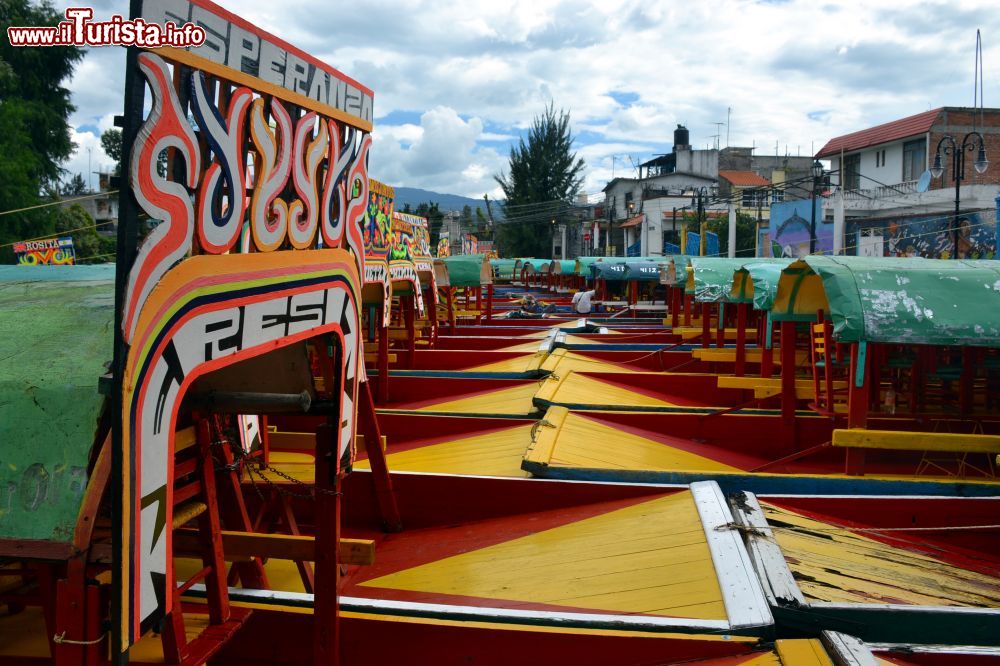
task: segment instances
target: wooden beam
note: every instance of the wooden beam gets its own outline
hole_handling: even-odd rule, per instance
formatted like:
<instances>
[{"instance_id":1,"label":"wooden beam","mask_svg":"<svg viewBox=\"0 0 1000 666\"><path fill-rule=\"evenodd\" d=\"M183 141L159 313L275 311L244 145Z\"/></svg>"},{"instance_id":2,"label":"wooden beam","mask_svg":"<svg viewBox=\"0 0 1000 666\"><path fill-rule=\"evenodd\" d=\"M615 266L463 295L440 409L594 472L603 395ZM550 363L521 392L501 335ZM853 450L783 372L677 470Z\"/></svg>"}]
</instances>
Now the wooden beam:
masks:
<instances>
[{"instance_id":1,"label":"wooden beam","mask_svg":"<svg viewBox=\"0 0 1000 666\"><path fill-rule=\"evenodd\" d=\"M311 536L303 536L230 531L223 530L221 534L225 559L229 561L245 560L256 556L260 557L298 561L315 561L315 539ZM373 540L341 538L340 543L340 560L341 564L370 565L374 563L375 545ZM193 529L179 529L174 532L173 539L174 555L200 555L200 544L197 531Z\"/></svg>"},{"instance_id":2,"label":"wooden beam","mask_svg":"<svg viewBox=\"0 0 1000 666\"><path fill-rule=\"evenodd\" d=\"M931 451L965 453L1000 453L1000 436L993 435L920 432L855 429L834 429L832 439L833 447L912 451Z\"/></svg>"}]
</instances>

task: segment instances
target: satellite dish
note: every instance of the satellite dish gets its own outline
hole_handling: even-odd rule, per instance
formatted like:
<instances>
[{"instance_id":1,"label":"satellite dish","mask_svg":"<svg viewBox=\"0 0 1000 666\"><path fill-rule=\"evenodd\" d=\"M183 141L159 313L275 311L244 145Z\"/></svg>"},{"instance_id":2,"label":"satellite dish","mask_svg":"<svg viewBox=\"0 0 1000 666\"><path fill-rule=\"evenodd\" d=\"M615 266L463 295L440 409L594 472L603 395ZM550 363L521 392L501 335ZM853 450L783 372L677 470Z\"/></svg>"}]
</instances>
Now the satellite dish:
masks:
<instances>
[{"instance_id":1,"label":"satellite dish","mask_svg":"<svg viewBox=\"0 0 1000 666\"><path fill-rule=\"evenodd\" d=\"M922 193L926 192L929 188L931 182L932 176L929 170L925 170L921 175L917 182L916 189L917 193Z\"/></svg>"}]
</instances>

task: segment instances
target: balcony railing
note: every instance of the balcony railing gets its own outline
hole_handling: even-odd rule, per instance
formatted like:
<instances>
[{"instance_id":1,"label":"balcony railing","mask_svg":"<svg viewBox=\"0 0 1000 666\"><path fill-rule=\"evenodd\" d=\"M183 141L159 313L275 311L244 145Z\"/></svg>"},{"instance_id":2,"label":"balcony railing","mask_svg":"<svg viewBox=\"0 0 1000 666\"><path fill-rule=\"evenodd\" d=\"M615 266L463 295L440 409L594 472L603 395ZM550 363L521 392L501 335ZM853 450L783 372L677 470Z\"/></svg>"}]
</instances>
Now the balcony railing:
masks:
<instances>
[{"instance_id":1,"label":"balcony railing","mask_svg":"<svg viewBox=\"0 0 1000 666\"><path fill-rule=\"evenodd\" d=\"M844 191L844 197L845 201L864 201L879 200L899 196L903 196L916 193L917 180L903 182L893 185L886 185L869 188L849 189Z\"/></svg>"}]
</instances>

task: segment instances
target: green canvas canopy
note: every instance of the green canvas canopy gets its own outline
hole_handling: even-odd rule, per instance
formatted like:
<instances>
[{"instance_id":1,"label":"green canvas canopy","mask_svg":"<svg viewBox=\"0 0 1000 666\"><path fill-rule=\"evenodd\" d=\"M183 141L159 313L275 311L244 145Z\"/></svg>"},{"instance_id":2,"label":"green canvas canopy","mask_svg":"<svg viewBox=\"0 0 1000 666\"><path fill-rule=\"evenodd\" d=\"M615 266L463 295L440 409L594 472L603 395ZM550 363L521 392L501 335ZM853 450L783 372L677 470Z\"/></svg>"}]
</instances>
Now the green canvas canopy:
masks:
<instances>
[{"instance_id":1,"label":"green canvas canopy","mask_svg":"<svg viewBox=\"0 0 1000 666\"><path fill-rule=\"evenodd\" d=\"M590 266L591 274L594 279L602 279L608 281L623 281L627 279L626 274L626 264L623 262L609 262L602 261L594 263Z\"/></svg>"},{"instance_id":2,"label":"green canvas canopy","mask_svg":"<svg viewBox=\"0 0 1000 666\"><path fill-rule=\"evenodd\" d=\"M1000 347L1000 261L810 256L790 264L782 273L772 311L774 321L812 319L821 308L834 323L833 335L838 341Z\"/></svg>"},{"instance_id":3,"label":"green canvas canopy","mask_svg":"<svg viewBox=\"0 0 1000 666\"><path fill-rule=\"evenodd\" d=\"M554 274L565 275L569 275L574 274L576 265L576 260L554 260L550 272Z\"/></svg>"},{"instance_id":4,"label":"green canvas canopy","mask_svg":"<svg viewBox=\"0 0 1000 666\"><path fill-rule=\"evenodd\" d=\"M111 265L92 266L0 266L0 484L5 498L0 506L0 539L41 540L71 544L87 480L88 465L97 433L105 398L98 393L98 383L113 355L115 266Z\"/></svg>"},{"instance_id":5,"label":"green canvas canopy","mask_svg":"<svg viewBox=\"0 0 1000 666\"><path fill-rule=\"evenodd\" d=\"M504 280L509 280L513 279L515 267L517 263L517 259L494 259L490 261L495 279Z\"/></svg>"},{"instance_id":6,"label":"green canvas canopy","mask_svg":"<svg viewBox=\"0 0 1000 666\"><path fill-rule=\"evenodd\" d=\"M631 261L626 264L625 279L631 281L647 281L658 282L660 275L660 263L653 261Z\"/></svg>"},{"instance_id":7,"label":"green canvas canopy","mask_svg":"<svg viewBox=\"0 0 1000 666\"><path fill-rule=\"evenodd\" d=\"M446 286L457 287L468 287L492 284L492 270L485 255L458 255L436 260L435 264L442 263L446 269L448 282Z\"/></svg>"},{"instance_id":8,"label":"green canvas canopy","mask_svg":"<svg viewBox=\"0 0 1000 666\"><path fill-rule=\"evenodd\" d=\"M661 265L660 274L660 283L672 286L683 287L687 281L687 271L686 269L690 262L691 257L685 255L667 256Z\"/></svg>"},{"instance_id":9,"label":"green canvas canopy","mask_svg":"<svg viewBox=\"0 0 1000 666\"><path fill-rule=\"evenodd\" d=\"M732 287L728 301L736 303L752 303L754 308L758 310L771 310L782 271L793 261L789 258L778 258L774 259L758 258L746 263L734 272Z\"/></svg>"},{"instance_id":10,"label":"green canvas canopy","mask_svg":"<svg viewBox=\"0 0 1000 666\"><path fill-rule=\"evenodd\" d=\"M539 259L525 259L521 267L527 273L541 273L543 266L547 267L551 260Z\"/></svg>"},{"instance_id":11,"label":"green canvas canopy","mask_svg":"<svg viewBox=\"0 0 1000 666\"><path fill-rule=\"evenodd\" d=\"M692 257L690 261L693 271L693 292L695 301L702 302L721 302L728 299L732 286L734 271L738 270L747 260L740 258Z\"/></svg>"},{"instance_id":12,"label":"green canvas canopy","mask_svg":"<svg viewBox=\"0 0 1000 666\"><path fill-rule=\"evenodd\" d=\"M589 279L593 276L589 267L603 259L603 257L578 257L575 261L574 274L582 275Z\"/></svg>"}]
</instances>

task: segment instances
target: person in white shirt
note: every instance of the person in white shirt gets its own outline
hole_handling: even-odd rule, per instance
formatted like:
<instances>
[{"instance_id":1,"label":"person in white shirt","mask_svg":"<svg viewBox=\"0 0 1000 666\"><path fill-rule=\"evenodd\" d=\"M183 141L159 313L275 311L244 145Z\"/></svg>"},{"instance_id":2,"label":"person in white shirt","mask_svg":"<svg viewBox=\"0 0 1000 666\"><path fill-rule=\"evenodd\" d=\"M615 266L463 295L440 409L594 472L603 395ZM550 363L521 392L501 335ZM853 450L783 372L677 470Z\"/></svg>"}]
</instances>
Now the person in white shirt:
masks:
<instances>
[{"instance_id":1,"label":"person in white shirt","mask_svg":"<svg viewBox=\"0 0 1000 666\"><path fill-rule=\"evenodd\" d=\"M595 294L595 290L589 290L587 291L580 291L573 295L572 303L576 312L580 314L590 314L592 307L592 300Z\"/></svg>"}]
</instances>

